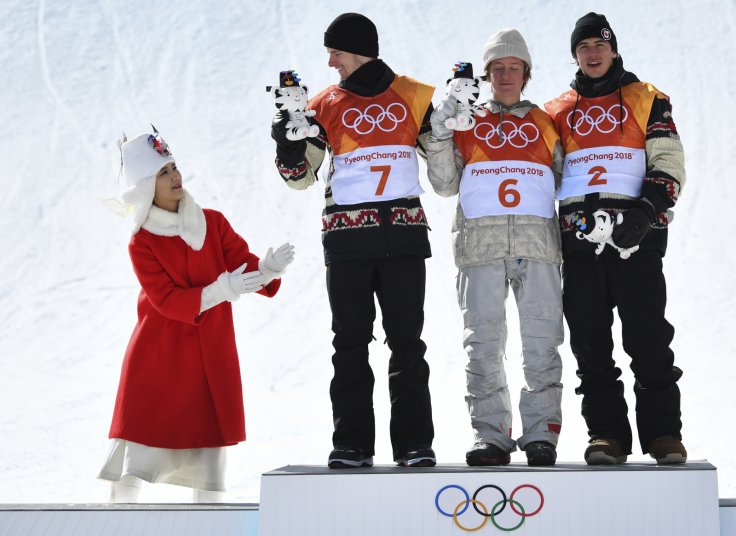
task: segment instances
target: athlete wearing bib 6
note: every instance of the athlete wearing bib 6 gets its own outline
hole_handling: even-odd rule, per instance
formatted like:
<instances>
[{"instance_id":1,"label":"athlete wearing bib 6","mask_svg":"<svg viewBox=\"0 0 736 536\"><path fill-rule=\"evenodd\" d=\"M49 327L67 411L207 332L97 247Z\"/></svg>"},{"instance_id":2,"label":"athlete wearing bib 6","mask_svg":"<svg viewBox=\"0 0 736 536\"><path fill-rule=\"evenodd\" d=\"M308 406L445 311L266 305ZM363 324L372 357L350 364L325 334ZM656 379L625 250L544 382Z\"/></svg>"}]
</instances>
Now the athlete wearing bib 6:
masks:
<instances>
[{"instance_id":1,"label":"athlete wearing bib 6","mask_svg":"<svg viewBox=\"0 0 736 536\"><path fill-rule=\"evenodd\" d=\"M559 204L562 233L564 288L564 310L570 332L571 348L577 360L580 385L576 392L583 395L582 410L591 438L584 457L589 465L623 463L631 452L632 437L619 369L614 364L612 335L613 307L617 308L622 326L623 348L631 358L631 368L634 373L638 435L642 453L649 453L660 463L683 463L687 456L681 441L680 394L677 382L683 372L674 365L674 355L670 347L675 330L664 317L666 298L665 281L662 269L671 211L685 182L683 151L673 119L668 96L624 69L615 36L604 16L591 12L578 20L571 37L571 53L580 67L568 91L545 105L559 131L566 154ZM601 256L594 253L597 244L576 238L577 225L599 209L624 220L613 228L612 240L618 248L639 248L626 261L612 248L603 249Z\"/></svg>"},{"instance_id":2,"label":"athlete wearing bib 6","mask_svg":"<svg viewBox=\"0 0 736 536\"><path fill-rule=\"evenodd\" d=\"M555 212L555 192L562 166L562 154L558 135L548 114L528 101L521 101L521 93L531 76L531 57L521 33L509 28L492 36L483 50L484 70L491 85L493 100L484 104L485 118L476 114L474 129L452 132L445 127L444 120L455 115L457 101L452 95L446 97L432 115L433 132L428 147L428 175L437 194L447 197L460 194L453 226L454 260L458 268L457 289L465 327L464 346L468 353L466 397L476 444L465 454L468 465L506 465L517 445L526 452L529 465L553 465L556 460L556 447L561 427L561 360L557 349L563 340L561 285L559 267L561 260L559 224ZM520 399L522 434L514 439L511 403L503 365L506 336L505 303L510 285L513 289L520 314L525 380Z\"/></svg>"},{"instance_id":3,"label":"athlete wearing bib 6","mask_svg":"<svg viewBox=\"0 0 736 536\"><path fill-rule=\"evenodd\" d=\"M389 363L389 387L391 395L390 433L394 460L401 466L435 466L435 454L431 447L434 435L428 379L430 369L424 357L426 346L421 339L424 317L425 259L431 255L427 220L420 201L417 154L423 155L430 129L431 99L434 88L405 76L397 75L378 57L378 36L374 24L363 15L348 12L337 17L326 30L324 39L330 66L338 70L341 80L315 96L308 104L321 131L318 137L292 143L285 135L286 114L277 114L271 132L277 143L277 167L287 186L300 190L314 184L326 151L329 155L322 237L327 268L327 288L332 315L334 376L330 386L334 426L333 449L328 458L329 468L372 466L375 447L375 422L372 397L374 378L369 362L368 345L372 341L376 297L381 308L386 339L391 352Z\"/></svg>"}]
</instances>

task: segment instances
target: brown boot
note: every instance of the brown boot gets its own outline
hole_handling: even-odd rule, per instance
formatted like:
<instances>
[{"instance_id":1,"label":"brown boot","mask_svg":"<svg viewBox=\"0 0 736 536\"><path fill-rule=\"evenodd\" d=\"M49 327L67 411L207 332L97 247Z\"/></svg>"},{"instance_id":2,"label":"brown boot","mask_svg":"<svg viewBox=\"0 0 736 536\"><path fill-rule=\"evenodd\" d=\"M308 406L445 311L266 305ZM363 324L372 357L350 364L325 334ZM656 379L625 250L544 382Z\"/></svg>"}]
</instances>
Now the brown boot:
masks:
<instances>
[{"instance_id":1,"label":"brown boot","mask_svg":"<svg viewBox=\"0 0 736 536\"><path fill-rule=\"evenodd\" d=\"M687 459L687 453L685 448L681 441L670 436L664 436L650 442L649 453L652 458L656 459L658 464L674 464L685 463Z\"/></svg>"},{"instance_id":2,"label":"brown boot","mask_svg":"<svg viewBox=\"0 0 736 536\"><path fill-rule=\"evenodd\" d=\"M617 440L608 438L598 438L591 441L584 454L585 460L588 465L610 465L624 463L627 459L627 455L624 451L621 445Z\"/></svg>"}]
</instances>

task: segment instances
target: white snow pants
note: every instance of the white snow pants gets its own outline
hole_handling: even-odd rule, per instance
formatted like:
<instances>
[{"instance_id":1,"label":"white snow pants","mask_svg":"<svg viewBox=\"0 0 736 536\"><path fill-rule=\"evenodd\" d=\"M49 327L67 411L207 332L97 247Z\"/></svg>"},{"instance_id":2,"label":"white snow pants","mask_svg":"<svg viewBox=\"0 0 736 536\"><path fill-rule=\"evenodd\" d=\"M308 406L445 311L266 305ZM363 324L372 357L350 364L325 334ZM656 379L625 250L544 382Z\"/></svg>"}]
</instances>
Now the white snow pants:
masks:
<instances>
[{"instance_id":1,"label":"white snow pants","mask_svg":"<svg viewBox=\"0 0 736 536\"><path fill-rule=\"evenodd\" d=\"M458 298L464 321L464 346L469 358L466 369L468 394L466 398L476 441L492 443L509 452L516 450L516 443L512 434L512 407L503 364L507 334L505 304L510 285L514 292L520 317L523 368L526 384L521 390L519 408L522 420L523 434L517 440L522 451L528 443L541 440L557 445L561 425L562 363L557 349L564 339L560 272L559 265L524 259L494 261L490 264L460 268L457 278Z\"/></svg>"}]
</instances>

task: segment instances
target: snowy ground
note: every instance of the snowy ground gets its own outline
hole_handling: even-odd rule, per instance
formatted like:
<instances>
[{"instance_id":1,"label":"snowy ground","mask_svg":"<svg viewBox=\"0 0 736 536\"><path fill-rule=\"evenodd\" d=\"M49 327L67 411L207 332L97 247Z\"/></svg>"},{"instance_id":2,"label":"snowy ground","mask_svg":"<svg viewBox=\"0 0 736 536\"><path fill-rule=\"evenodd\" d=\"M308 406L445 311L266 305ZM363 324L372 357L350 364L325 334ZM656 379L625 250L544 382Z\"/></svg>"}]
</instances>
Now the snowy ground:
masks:
<instances>
[{"instance_id":1,"label":"snowy ground","mask_svg":"<svg viewBox=\"0 0 736 536\"><path fill-rule=\"evenodd\" d=\"M669 289L668 318L676 328L674 351L685 374L682 380L684 435L691 459L707 459L718 467L720 497L736 497L736 464L731 451L735 437L732 412L736 405L733 270L736 250L717 233L729 229L733 195L727 187L736 151L728 129L735 123L736 77L729 61L736 31L736 6L733 1L583 1L465 2L313 1L308 6L296 0L197 2L3 0L0 10L0 59L5 81L0 87L0 166L2 245L0 294L0 503L105 501L108 487L94 478L104 456L121 359L134 322L137 287L126 252L129 222L106 211L100 200L115 193L119 157L115 143L123 130L134 136L153 122L173 149L190 190L201 205L221 209L257 253L287 240L297 245L297 259L276 299L244 298L234 308L244 380L248 441L230 450L228 500L258 502L260 473L287 464L323 464L332 445L329 397L331 336L319 231L323 192L320 185L302 193L286 189L275 171L269 129L274 107L263 87L276 83L280 69L295 68L315 91L337 80L321 45L324 28L342 11L361 11L373 19L379 28L381 55L395 70L442 87L456 60L479 62L482 44L497 29L514 25L526 37L535 65L527 97L540 104L565 90L575 70L569 52L569 36L576 18L591 10L607 13L627 68L669 94L686 151L688 183L678 204L665 263ZM464 402L464 354L461 347L461 321L455 298L449 229L455 201L435 197L423 175L434 256L428 263L426 328L439 462L460 462L472 439ZM574 360L565 345L564 425L559 447L559 461L581 461L587 438L575 394ZM371 349L376 373L377 463L390 463L386 347L375 341ZM508 377L514 394L522 385L516 314L512 299L509 308ZM142 500L177 501L189 497L185 490L161 485L143 491ZM629 362L618 345L617 358L624 368ZM524 462L523 453L516 453L511 461ZM376 339L384 340L377 320ZM632 377L625 378L630 396Z\"/></svg>"}]
</instances>

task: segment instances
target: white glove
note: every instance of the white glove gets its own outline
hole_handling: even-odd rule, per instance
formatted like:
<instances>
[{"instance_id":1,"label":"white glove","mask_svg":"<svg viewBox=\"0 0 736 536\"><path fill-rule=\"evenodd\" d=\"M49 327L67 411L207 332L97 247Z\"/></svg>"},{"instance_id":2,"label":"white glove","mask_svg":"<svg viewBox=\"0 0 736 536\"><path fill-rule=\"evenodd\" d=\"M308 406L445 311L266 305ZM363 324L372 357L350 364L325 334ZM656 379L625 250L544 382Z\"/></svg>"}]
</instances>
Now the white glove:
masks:
<instances>
[{"instance_id":1,"label":"white glove","mask_svg":"<svg viewBox=\"0 0 736 536\"><path fill-rule=\"evenodd\" d=\"M269 248L265 256L259 261L259 270L270 280L280 277L284 272L287 266L293 262L294 256L294 246L288 243L283 243L274 253L273 248Z\"/></svg>"},{"instance_id":2,"label":"white glove","mask_svg":"<svg viewBox=\"0 0 736 536\"><path fill-rule=\"evenodd\" d=\"M259 270L246 273L243 273L248 264L245 263L231 273L225 272L217 279L226 279L229 287L231 291L239 295L243 294L256 292L262 289L267 283L267 276Z\"/></svg>"},{"instance_id":3,"label":"white glove","mask_svg":"<svg viewBox=\"0 0 736 536\"><path fill-rule=\"evenodd\" d=\"M245 263L231 273L226 271L219 276L216 281L203 288L201 298L200 313L201 313L225 301L235 302L242 294L255 292L263 288L268 282L268 278L259 271L243 273L248 263Z\"/></svg>"},{"instance_id":4,"label":"white glove","mask_svg":"<svg viewBox=\"0 0 736 536\"><path fill-rule=\"evenodd\" d=\"M445 140L453 137L453 130L449 129L445 124L446 120L456 115L458 102L456 98L452 95L446 95L443 99L438 107L434 109L431 115L430 120L432 127L432 137L438 140Z\"/></svg>"}]
</instances>

